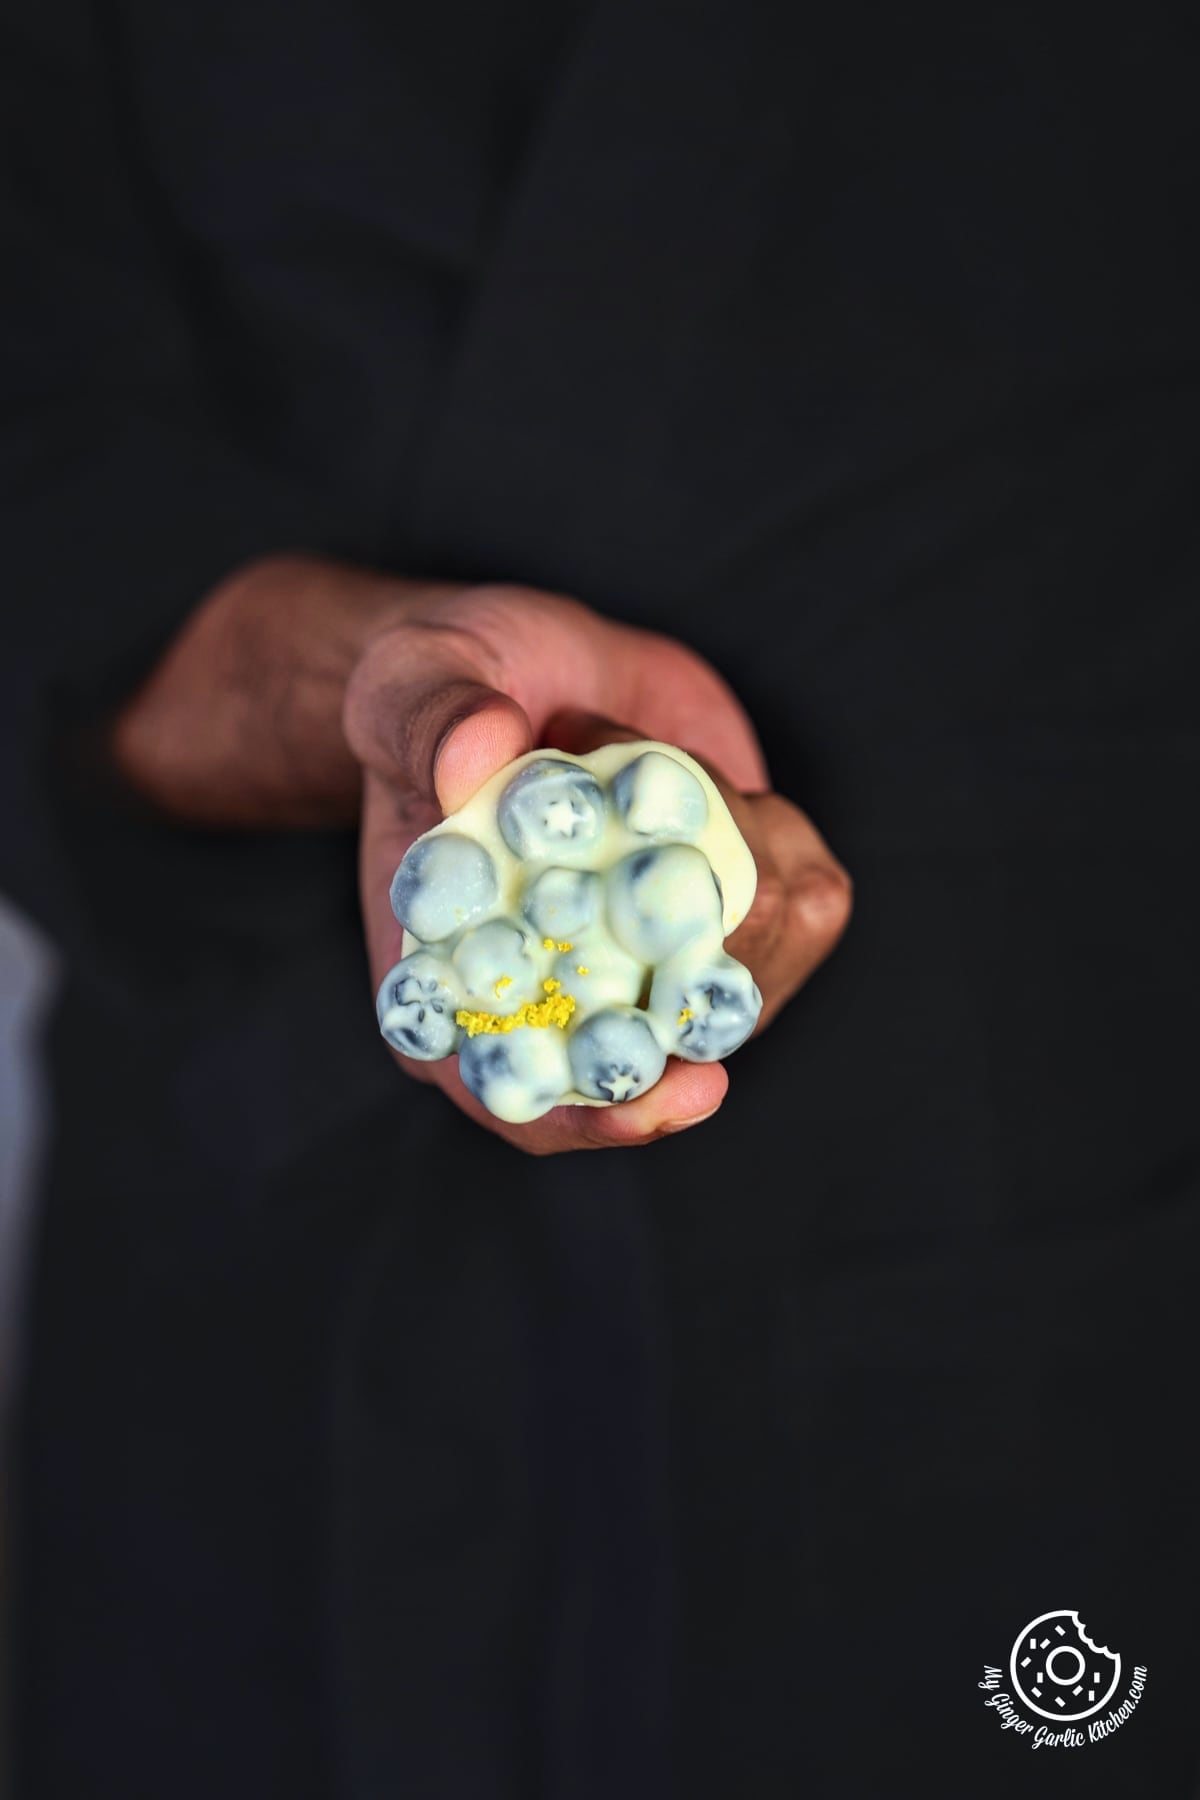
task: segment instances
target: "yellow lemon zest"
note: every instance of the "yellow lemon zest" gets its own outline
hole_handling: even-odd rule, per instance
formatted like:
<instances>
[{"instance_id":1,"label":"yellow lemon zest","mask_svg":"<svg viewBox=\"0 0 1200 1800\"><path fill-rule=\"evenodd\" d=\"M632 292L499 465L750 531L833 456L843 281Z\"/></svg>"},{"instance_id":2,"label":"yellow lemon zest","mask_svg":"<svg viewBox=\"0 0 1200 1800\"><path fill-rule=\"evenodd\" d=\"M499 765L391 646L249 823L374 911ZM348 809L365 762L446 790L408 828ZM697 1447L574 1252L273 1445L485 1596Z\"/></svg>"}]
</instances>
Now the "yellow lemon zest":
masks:
<instances>
[{"instance_id":1,"label":"yellow lemon zest","mask_svg":"<svg viewBox=\"0 0 1200 1800\"><path fill-rule=\"evenodd\" d=\"M677 1022L680 1027L693 1018L693 1014L692 1009L686 1007L681 1010Z\"/></svg>"},{"instance_id":2,"label":"yellow lemon zest","mask_svg":"<svg viewBox=\"0 0 1200 1800\"><path fill-rule=\"evenodd\" d=\"M590 975L590 969L586 966L582 965L578 965L575 971L578 975L585 976Z\"/></svg>"},{"instance_id":3,"label":"yellow lemon zest","mask_svg":"<svg viewBox=\"0 0 1200 1800\"><path fill-rule=\"evenodd\" d=\"M562 986L562 982L554 978L548 978L542 983L544 992L550 995L555 994L561 990Z\"/></svg>"},{"instance_id":4,"label":"yellow lemon zest","mask_svg":"<svg viewBox=\"0 0 1200 1800\"><path fill-rule=\"evenodd\" d=\"M506 974L498 978L494 985L493 992L498 998L506 988L512 985L514 979L510 976Z\"/></svg>"},{"instance_id":5,"label":"yellow lemon zest","mask_svg":"<svg viewBox=\"0 0 1200 1800\"><path fill-rule=\"evenodd\" d=\"M568 941L558 941L546 936L543 940L543 948L546 950L556 950L562 953L567 952L574 948L573 943Z\"/></svg>"},{"instance_id":6,"label":"yellow lemon zest","mask_svg":"<svg viewBox=\"0 0 1200 1800\"><path fill-rule=\"evenodd\" d=\"M465 1029L469 1038L482 1034L504 1034L525 1026L540 1028L555 1026L564 1029L575 1009L575 998L569 994L550 992L545 1000L538 1002L527 1002L510 1015L499 1015L482 1011L458 1010L455 1015L456 1023Z\"/></svg>"}]
</instances>

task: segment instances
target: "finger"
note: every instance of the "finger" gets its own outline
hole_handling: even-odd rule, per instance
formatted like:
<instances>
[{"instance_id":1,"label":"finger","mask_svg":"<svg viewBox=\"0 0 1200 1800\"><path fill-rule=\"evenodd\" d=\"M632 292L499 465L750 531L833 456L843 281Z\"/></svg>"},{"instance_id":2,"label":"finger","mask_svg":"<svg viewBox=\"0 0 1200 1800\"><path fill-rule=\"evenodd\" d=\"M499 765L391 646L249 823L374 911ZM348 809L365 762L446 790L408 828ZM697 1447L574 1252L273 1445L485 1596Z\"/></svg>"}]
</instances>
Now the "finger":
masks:
<instances>
[{"instance_id":1,"label":"finger","mask_svg":"<svg viewBox=\"0 0 1200 1800\"><path fill-rule=\"evenodd\" d=\"M791 896L792 909L806 930L828 953L847 927L852 910L853 886L850 875L808 816L781 796L771 796L753 804L768 817L780 869ZM786 827L774 822L786 818Z\"/></svg>"},{"instance_id":2,"label":"finger","mask_svg":"<svg viewBox=\"0 0 1200 1800\"><path fill-rule=\"evenodd\" d=\"M582 756L611 743L640 741L646 733L597 714L578 708L565 708L554 713L547 721L542 735L545 745Z\"/></svg>"},{"instance_id":3,"label":"finger","mask_svg":"<svg viewBox=\"0 0 1200 1800\"><path fill-rule=\"evenodd\" d=\"M567 703L612 715L637 727L639 735L684 747L696 741L748 792L768 787L762 751L747 714L723 677L698 653L676 639L610 619L571 599L530 589L503 588L467 590L453 612L486 645L496 667L493 684L518 698L540 736L549 716Z\"/></svg>"},{"instance_id":4,"label":"finger","mask_svg":"<svg viewBox=\"0 0 1200 1800\"><path fill-rule=\"evenodd\" d=\"M439 597L426 618L416 616L395 626L375 641L349 683L344 714L346 735L353 754L382 774L454 809L505 761L532 747L563 703L616 714L642 736L688 747L695 741L744 789L759 790L765 783L765 769L753 727L726 683L704 659L676 640L614 623L574 601L521 589L465 589L453 598Z\"/></svg>"},{"instance_id":5,"label":"finger","mask_svg":"<svg viewBox=\"0 0 1200 1800\"><path fill-rule=\"evenodd\" d=\"M835 912L831 905L816 924L789 903L788 912L795 923L777 928L749 918L725 942L725 951L751 970L762 996L762 1008L755 1026L754 1036L766 1029L782 1009L833 952L849 920L848 904Z\"/></svg>"},{"instance_id":6,"label":"finger","mask_svg":"<svg viewBox=\"0 0 1200 1800\"><path fill-rule=\"evenodd\" d=\"M807 817L779 795L735 801L739 823L756 858L758 879L754 901L744 921L726 942L728 951L753 970L765 1000L757 1029L761 1030L833 950L848 925L852 907L852 886L849 875Z\"/></svg>"},{"instance_id":7,"label":"finger","mask_svg":"<svg viewBox=\"0 0 1200 1800\"><path fill-rule=\"evenodd\" d=\"M639 1099L611 1107L557 1106L539 1119L518 1125L496 1119L469 1093L459 1074L457 1057L440 1063L417 1065L465 1114L489 1131L527 1153L541 1156L580 1150L641 1146L704 1121L718 1110L728 1089L728 1076L721 1064L688 1064L672 1058L659 1082ZM396 1057L408 1071L416 1072L408 1059Z\"/></svg>"},{"instance_id":8,"label":"finger","mask_svg":"<svg viewBox=\"0 0 1200 1800\"><path fill-rule=\"evenodd\" d=\"M480 688L465 709L457 713L444 728L434 751L434 785L438 803L447 815L465 803L491 775L532 748L534 735L528 718L518 703L507 696Z\"/></svg>"},{"instance_id":9,"label":"finger","mask_svg":"<svg viewBox=\"0 0 1200 1800\"><path fill-rule=\"evenodd\" d=\"M685 750L716 771L743 793L769 792L771 784L764 753L748 715L725 678L699 654L678 640L642 633L644 647L637 653L636 666L640 670L639 703L628 715L644 726L643 734Z\"/></svg>"},{"instance_id":10,"label":"finger","mask_svg":"<svg viewBox=\"0 0 1200 1800\"><path fill-rule=\"evenodd\" d=\"M771 793L768 784L744 785L735 782L729 773L703 751L682 744L678 747L686 749L688 754L704 769L732 810L736 802L745 797L747 801L755 800Z\"/></svg>"},{"instance_id":11,"label":"finger","mask_svg":"<svg viewBox=\"0 0 1200 1800\"><path fill-rule=\"evenodd\" d=\"M741 731L735 713L729 712L732 723L718 733L718 752L722 746L727 761L744 785L734 785L737 776L720 768L709 756L701 756L687 747L687 738L693 735L696 722L693 711L663 717L661 708L652 702L637 716L645 722L638 728L618 723L614 718L576 706L563 707L548 717L542 730L542 742L556 751L570 751L571 756L584 756L608 743L638 743L650 738L686 751L715 782L722 795L740 791L755 794L766 788L766 766L751 730ZM701 668L697 678L704 691L712 680L721 681L710 667L696 659ZM730 710L739 705L729 694ZM685 648L671 644L671 653Z\"/></svg>"},{"instance_id":12,"label":"finger","mask_svg":"<svg viewBox=\"0 0 1200 1800\"><path fill-rule=\"evenodd\" d=\"M416 626L393 631L360 666L347 689L344 724L349 746L362 763L392 785L414 793L448 813L462 805L492 773L533 747L533 729L520 701L490 685L484 677L490 672L486 652L463 632L431 632Z\"/></svg>"}]
</instances>

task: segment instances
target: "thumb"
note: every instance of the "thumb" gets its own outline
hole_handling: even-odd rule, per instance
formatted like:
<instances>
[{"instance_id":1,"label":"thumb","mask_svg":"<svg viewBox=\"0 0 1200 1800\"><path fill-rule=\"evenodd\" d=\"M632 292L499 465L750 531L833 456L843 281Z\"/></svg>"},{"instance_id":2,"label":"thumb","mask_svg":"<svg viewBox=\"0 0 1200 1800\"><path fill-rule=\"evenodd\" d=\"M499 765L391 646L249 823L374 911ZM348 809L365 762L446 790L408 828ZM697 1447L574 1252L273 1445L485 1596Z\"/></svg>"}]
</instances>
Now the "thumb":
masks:
<instances>
[{"instance_id":1,"label":"thumb","mask_svg":"<svg viewBox=\"0 0 1200 1800\"><path fill-rule=\"evenodd\" d=\"M444 689L436 704L442 708L445 721L434 744L432 764L435 799L446 815L464 804L492 774L533 747L533 734L528 716L514 699L482 685L465 683L449 694Z\"/></svg>"},{"instance_id":2,"label":"thumb","mask_svg":"<svg viewBox=\"0 0 1200 1800\"><path fill-rule=\"evenodd\" d=\"M343 723L347 741L358 760L390 785L414 793L448 813L460 807L492 773L533 747L534 737L530 722L520 703L483 681L482 649L465 634L414 627L392 633L363 659L347 687Z\"/></svg>"}]
</instances>

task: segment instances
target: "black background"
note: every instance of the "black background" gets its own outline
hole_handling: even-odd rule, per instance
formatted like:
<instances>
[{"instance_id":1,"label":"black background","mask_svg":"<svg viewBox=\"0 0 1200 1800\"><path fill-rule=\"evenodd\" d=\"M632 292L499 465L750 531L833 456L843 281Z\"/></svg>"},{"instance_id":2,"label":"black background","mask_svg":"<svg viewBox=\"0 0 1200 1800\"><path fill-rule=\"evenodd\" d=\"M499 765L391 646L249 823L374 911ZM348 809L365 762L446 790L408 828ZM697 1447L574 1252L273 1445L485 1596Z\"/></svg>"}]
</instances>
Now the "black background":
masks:
<instances>
[{"instance_id":1,"label":"black background","mask_svg":"<svg viewBox=\"0 0 1200 1800\"><path fill-rule=\"evenodd\" d=\"M65 945L71 974L50 1038L57 1124L41 1219L19 1456L18 1775L20 1796L564 1797L1186 1796L1196 1791L1197 955L1196 73L1169 7L1111 20L1044 5L921 11L721 4L449 5L214 0L208 7L9 3L5 11L4 574L13 641L0 678L8 794L0 879ZM373 1024L348 837L204 838L132 817L88 779L79 734L131 686L207 586L251 553L308 547L409 572L538 582L691 641L728 674L762 732L775 785L808 809L856 878L856 914L842 948L766 1036L738 1054L720 1116L648 1151L528 1161L396 1076ZM1149 1677L1135 1716L1104 1745L1034 1754L986 1713L977 1684L1029 1617L1062 1605Z\"/></svg>"}]
</instances>

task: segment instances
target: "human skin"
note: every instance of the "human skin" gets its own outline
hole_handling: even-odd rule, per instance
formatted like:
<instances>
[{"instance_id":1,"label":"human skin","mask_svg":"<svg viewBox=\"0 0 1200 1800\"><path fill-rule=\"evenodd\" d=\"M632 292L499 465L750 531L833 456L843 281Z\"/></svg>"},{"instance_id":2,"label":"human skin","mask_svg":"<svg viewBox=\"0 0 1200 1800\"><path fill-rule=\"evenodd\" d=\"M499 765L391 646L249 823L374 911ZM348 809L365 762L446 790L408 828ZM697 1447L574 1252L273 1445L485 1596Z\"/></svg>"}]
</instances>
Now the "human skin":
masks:
<instances>
[{"instance_id":1,"label":"human skin","mask_svg":"<svg viewBox=\"0 0 1200 1800\"><path fill-rule=\"evenodd\" d=\"M389 882L411 841L467 800L494 771L531 748L548 746L578 753L618 739L653 738L685 749L702 762L718 784L758 864L754 906L726 945L751 970L763 995L762 1030L832 950L851 915L850 878L803 812L772 790L753 726L725 682L702 657L672 638L612 621L571 598L513 585L466 585L398 578L309 556L281 554L236 571L202 600L148 678L114 720L108 744L118 775L158 810L192 827L283 829L359 824L361 897L372 993L401 952L402 929L390 911ZM613 1108L558 1107L532 1123L512 1125L494 1118L464 1089L454 1058L428 1065L388 1052L414 1078L437 1086L480 1125L533 1154L647 1143L713 1115L729 1088L725 1067L670 1061L662 1079L641 1098Z\"/></svg>"}]
</instances>

